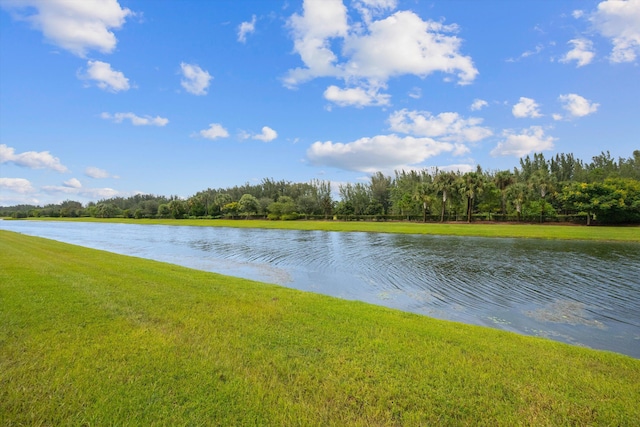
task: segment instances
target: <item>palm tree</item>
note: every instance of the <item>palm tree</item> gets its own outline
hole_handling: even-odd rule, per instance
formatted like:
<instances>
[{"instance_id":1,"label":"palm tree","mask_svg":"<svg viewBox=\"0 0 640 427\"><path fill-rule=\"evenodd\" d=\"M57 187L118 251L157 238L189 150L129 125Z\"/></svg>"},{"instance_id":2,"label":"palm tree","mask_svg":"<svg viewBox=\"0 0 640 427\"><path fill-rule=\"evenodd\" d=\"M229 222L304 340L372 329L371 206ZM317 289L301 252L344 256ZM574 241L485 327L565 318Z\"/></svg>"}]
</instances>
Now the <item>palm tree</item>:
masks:
<instances>
[{"instance_id":1,"label":"palm tree","mask_svg":"<svg viewBox=\"0 0 640 427\"><path fill-rule=\"evenodd\" d=\"M501 193L501 209L502 215L506 215L506 191L507 187L511 185L515 182L515 178L513 174L508 170L497 172L494 177L494 181Z\"/></svg>"},{"instance_id":2,"label":"palm tree","mask_svg":"<svg viewBox=\"0 0 640 427\"><path fill-rule=\"evenodd\" d=\"M413 199L419 202L422 202L423 212L423 222L427 223L427 211L429 207L433 201L433 197L432 195L433 191L433 187L432 183L426 181L416 185L413 196Z\"/></svg>"},{"instance_id":3,"label":"palm tree","mask_svg":"<svg viewBox=\"0 0 640 427\"><path fill-rule=\"evenodd\" d=\"M521 182L517 182L512 185L507 189L506 193L507 199L511 200L516 210L517 215L517 219L519 222L521 218L522 208L526 196L527 190L527 186Z\"/></svg>"},{"instance_id":4,"label":"palm tree","mask_svg":"<svg viewBox=\"0 0 640 427\"><path fill-rule=\"evenodd\" d=\"M484 186L484 175L480 172L466 172L462 177L462 184L460 191L467 199L467 217L469 224L471 221L471 216L473 209L473 203L476 196L477 195L482 193Z\"/></svg>"},{"instance_id":5,"label":"palm tree","mask_svg":"<svg viewBox=\"0 0 640 427\"><path fill-rule=\"evenodd\" d=\"M441 222L444 222L445 208L449 192L451 192L454 186L457 176L457 174L451 171L446 172L437 172L434 181L434 185L437 192L442 194L442 201Z\"/></svg>"}]
</instances>

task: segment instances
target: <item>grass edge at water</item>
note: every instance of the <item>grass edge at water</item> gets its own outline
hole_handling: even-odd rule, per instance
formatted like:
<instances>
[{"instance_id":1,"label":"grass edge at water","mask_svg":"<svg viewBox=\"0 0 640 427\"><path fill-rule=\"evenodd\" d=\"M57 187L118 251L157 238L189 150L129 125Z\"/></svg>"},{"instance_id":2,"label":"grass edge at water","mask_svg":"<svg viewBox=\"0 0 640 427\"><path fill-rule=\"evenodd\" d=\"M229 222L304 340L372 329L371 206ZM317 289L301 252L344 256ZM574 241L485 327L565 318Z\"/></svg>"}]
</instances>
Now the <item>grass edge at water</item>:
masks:
<instances>
[{"instance_id":1,"label":"grass edge at water","mask_svg":"<svg viewBox=\"0 0 640 427\"><path fill-rule=\"evenodd\" d=\"M445 321L355 302L94 250L0 230L0 325L0 419L4 425L73 424L362 425L630 425L640 417L640 360L608 352L590 350L532 337Z\"/></svg>"}]
</instances>

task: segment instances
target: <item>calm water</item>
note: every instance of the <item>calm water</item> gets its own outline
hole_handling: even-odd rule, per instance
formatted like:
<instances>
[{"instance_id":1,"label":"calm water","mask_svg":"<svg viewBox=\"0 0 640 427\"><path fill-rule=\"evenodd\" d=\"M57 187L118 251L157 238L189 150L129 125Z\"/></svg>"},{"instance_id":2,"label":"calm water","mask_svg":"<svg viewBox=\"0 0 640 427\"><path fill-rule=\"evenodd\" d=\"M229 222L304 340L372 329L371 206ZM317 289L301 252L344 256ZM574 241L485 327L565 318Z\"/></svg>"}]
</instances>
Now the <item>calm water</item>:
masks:
<instances>
[{"instance_id":1,"label":"calm water","mask_svg":"<svg viewBox=\"0 0 640 427\"><path fill-rule=\"evenodd\" d=\"M640 245L636 244L408 235L195 227L22 221L0 221L0 228L128 255L138 256L344 298L359 300L443 319L493 327L599 349L611 350L640 358Z\"/></svg>"}]
</instances>

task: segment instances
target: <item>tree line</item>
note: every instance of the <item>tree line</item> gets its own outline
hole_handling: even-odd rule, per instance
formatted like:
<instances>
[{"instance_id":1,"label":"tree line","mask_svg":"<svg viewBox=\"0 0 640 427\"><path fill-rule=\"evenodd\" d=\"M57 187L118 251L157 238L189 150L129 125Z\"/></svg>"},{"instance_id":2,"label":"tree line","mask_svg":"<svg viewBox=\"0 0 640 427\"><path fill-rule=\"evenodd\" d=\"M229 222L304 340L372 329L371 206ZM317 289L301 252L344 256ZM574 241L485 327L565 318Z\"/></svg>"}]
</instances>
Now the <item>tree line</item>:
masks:
<instances>
[{"instance_id":1,"label":"tree line","mask_svg":"<svg viewBox=\"0 0 640 427\"><path fill-rule=\"evenodd\" d=\"M560 154L547 159L540 153L520 159L520 166L511 170L485 171L479 165L475 171L464 172L433 169L395 171L394 176L388 176L380 172L373 174L367 182L338 184L339 200L334 200L331 182L322 180L300 183L267 178L256 184L246 184L230 188L206 189L186 198L139 194L131 197L114 197L83 205L79 202L70 200L42 207L27 205L0 207L0 216L25 217L75 217L88 216L104 218L115 217L142 218L266 218L274 220L317 219L439 221L472 221L476 220L541 222L562 221L590 224L596 221L603 224L640 223L640 150L635 150L632 157L615 159L606 151L586 163L569 154Z\"/></svg>"}]
</instances>

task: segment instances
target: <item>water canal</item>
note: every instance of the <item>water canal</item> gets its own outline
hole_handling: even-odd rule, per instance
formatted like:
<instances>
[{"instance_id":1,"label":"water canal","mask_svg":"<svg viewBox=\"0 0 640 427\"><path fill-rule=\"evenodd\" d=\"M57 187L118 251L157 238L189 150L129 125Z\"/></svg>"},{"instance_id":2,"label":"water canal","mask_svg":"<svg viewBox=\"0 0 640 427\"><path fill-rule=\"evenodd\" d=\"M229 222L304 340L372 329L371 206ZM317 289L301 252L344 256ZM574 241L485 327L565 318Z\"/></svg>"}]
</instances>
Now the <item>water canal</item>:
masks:
<instances>
[{"instance_id":1,"label":"water canal","mask_svg":"<svg viewBox=\"0 0 640 427\"><path fill-rule=\"evenodd\" d=\"M448 320L492 327L640 357L640 244L617 243L387 234L145 225L39 221L0 221L0 228L122 254L142 257L348 299L353 299Z\"/></svg>"}]
</instances>

